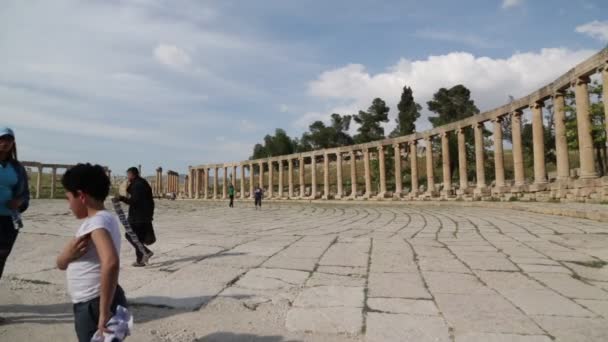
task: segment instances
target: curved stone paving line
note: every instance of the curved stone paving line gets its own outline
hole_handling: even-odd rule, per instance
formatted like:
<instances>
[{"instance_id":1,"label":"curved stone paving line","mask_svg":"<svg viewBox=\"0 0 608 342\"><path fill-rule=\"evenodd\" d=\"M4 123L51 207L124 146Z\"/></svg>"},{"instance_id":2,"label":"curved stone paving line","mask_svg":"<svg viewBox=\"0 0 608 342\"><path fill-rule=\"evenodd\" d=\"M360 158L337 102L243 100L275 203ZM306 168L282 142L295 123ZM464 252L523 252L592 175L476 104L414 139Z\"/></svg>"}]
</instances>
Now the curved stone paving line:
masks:
<instances>
[{"instance_id":1,"label":"curved stone paving line","mask_svg":"<svg viewBox=\"0 0 608 342\"><path fill-rule=\"evenodd\" d=\"M151 265L143 269L131 268L133 252L127 243L123 243L121 281L133 305L138 327L131 341L520 341L604 341L608 339L608 265L608 226L601 222L498 208L485 208L456 205L344 204L265 203L263 210L255 211L250 203L238 203L234 210L219 202L159 201L156 221L158 240ZM24 218L27 222L8 264L5 277L0 283L0 311L10 322L0 327L0 340L72 340L71 310L64 290L64 274L53 269L54 257L77 223L67 214L64 201L36 201Z\"/></svg>"}]
</instances>

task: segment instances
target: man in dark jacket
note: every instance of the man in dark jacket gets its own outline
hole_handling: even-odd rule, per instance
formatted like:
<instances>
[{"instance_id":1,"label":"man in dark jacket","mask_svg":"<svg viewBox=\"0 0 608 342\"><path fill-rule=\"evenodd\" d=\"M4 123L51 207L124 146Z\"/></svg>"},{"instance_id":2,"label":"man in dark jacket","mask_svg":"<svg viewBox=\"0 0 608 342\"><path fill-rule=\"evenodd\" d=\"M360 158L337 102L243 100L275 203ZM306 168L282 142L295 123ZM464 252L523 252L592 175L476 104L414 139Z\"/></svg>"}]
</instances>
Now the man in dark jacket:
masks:
<instances>
[{"instance_id":1,"label":"man in dark jacket","mask_svg":"<svg viewBox=\"0 0 608 342\"><path fill-rule=\"evenodd\" d=\"M129 205L128 221L131 227L141 242L146 244L150 244L150 238L154 233L152 223L154 211L154 203L152 190L148 182L139 175L139 169L132 167L127 170L127 175L129 183L127 190L129 197L120 196L119 199L123 202ZM132 244L136 252L136 261L132 266L140 267L145 266L153 253L146 247L146 254L143 254L136 246L128 234L125 234L126 239Z\"/></svg>"}]
</instances>

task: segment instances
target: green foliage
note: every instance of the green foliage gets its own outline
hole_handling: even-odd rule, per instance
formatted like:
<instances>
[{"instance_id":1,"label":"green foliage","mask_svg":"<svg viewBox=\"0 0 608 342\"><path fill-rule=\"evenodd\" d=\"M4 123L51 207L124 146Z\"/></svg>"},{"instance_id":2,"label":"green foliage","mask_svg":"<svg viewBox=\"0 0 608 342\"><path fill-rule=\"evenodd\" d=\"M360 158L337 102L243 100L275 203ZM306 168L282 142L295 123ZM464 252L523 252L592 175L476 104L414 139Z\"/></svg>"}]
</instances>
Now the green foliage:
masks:
<instances>
[{"instance_id":1,"label":"green foliage","mask_svg":"<svg viewBox=\"0 0 608 342\"><path fill-rule=\"evenodd\" d=\"M432 123L433 127L437 127L457 121L474 115L480 113L474 102L470 97L470 92L464 85L457 85L449 89L441 88L435 93L432 100L427 102L428 109L438 115L428 119ZM469 178L475 176L474 157L474 136L472 128L465 131L465 140L467 155ZM457 168L458 162L458 147L457 136L453 134L449 136L450 171L452 178Z\"/></svg>"},{"instance_id":2,"label":"green foliage","mask_svg":"<svg viewBox=\"0 0 608 342\"><path fill-rule=\"evenodd\" d=\"M388 113L390 109L382 99L376 97L373 101L367 112L363 111L359 111L359 113L353 116L354 121L360 125L358 129L359 133L354 136L354 143L364 143L384 139L385 137L384 129L381 124L383 122L389 122Z\"/></svg>"},{"instance_id":3,"label":"green foliage","mask_svg":"<svg viewBox=\"0 0 608 342\"><path fill-rule=\"evenodd\" d=\"M414 133L416 129L415 122L420 116L420 111L422 108L419 104L414 101L412 89L408 86L404 86L400 101L398 105L398 116L395 120L397 127L390 133L389 137L395 137L402 136Z\"/></svg>"},{"instance_id":4,"label":"green foliage","mask_svg":"<svg viewBox=\"0 0 608 342\"><path fill-rule=\"evenodd\" d=\"M256 144L251 159L255 159L266 158L274 156L284 155L294 153L296 149L296 141L292 140L286 133L283 129L279 129L277 128L274 135L266 135L264 138L264 144Z\"/></svg>"},{"instance_id":5,"label":"green foliage","mask_svg":"<svg viewBox=\"0 0 608 342\"><path fill-rule=\"evenodd\" d=\"M316 121L309 126L309 132L304 133L300 141L300 151L306 151L343 146L353 144L353 138L348 133L350 125L353 116L347 115L343 116L335 113L331 115L331 125L327 126L321 121Z\"/></svg>"}]
</instances>

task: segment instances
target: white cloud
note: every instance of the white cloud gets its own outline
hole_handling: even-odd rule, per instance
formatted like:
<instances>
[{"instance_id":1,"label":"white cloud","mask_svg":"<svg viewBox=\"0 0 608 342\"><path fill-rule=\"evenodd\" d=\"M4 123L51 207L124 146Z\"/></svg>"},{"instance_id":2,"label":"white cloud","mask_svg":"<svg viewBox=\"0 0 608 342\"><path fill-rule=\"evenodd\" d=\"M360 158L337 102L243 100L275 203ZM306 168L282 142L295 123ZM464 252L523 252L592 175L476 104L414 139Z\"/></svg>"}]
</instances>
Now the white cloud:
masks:
<instances>
[{"instance_id":1,"label":"white cloud","mask_svg":"<svg viewBox=\"0 0 608 342\"><path fill-rule=\"evenodd\" d=\"M324 72L315 80L309 83L309 95L322 99L332 106L328 110L316 111L327 113L323 116L313 112L302 116L296 124L303 126L311 123L307 120L319 117L327 119L332 112L346 114L355 113L360 109L367 109L374 97L382 97L391 108L391 117L395 118L395 108L404 85L408 85L413 89L415 100L426 109L426 103L439 88L448 88L461 83L471 90L472 96L480 110L488 110L506 103L509 95L521 97L552 81L566 71L595 52L590 50L573 51L561 48L543 49L539 52L517 53L506 59L497 59L486 57L477 57L469 53L455 52L438 56L431 56L424 60L402 60L382 73L370 74L362 64L350 64L340 68ZM418 129L428 128L428 121L423 117L418 124ZM391 118L391 123L386 125L388 130L395 126ZM422 116L429 115L428 111L424 110Z\"/></svg>"},{"instance_id":2,"label":"white cloud","mask_svg":"<svg viewBox=\"0 0 608 342\"><path fill-rule=\"evenodd\" d=\"M502 7L504 9L510 8L518 6L522 4L524 0L503 0Z\"/></svg>"},{"instance_id":3,"label":"white cloud","mask_svg":"<svg viewBox=\"0 0 608 342\"><path fill-rule=\"evenodd\" d=\"M585 34L591 37L599 40L604 42L608 42L608 21L598 21L596 20L576 27L576 32Z\"/></svg>"},{"instance_id":4,"label":"white cloud","mask_svg":"<svg viewBox=\"0 0 608 342\"><path fill-rule=\"evenodd\" d=\"M184 50L174 45L166 44L159 44L154 50L154 55L157 61L169 67L181 70L189 66L192 61L190 55Z\"/></svg>"}]
</instances>

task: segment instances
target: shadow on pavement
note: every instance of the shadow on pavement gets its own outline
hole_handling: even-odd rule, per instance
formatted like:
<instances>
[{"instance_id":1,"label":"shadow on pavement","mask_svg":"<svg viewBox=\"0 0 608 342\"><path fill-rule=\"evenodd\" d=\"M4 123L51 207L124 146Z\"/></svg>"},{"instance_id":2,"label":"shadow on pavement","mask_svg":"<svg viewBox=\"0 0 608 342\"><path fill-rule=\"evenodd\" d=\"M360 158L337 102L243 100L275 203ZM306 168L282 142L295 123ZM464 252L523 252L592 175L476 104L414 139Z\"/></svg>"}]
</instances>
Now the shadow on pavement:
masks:
<instances>
[{"instance_id":1,"label":"shadow on pavement","mask_svg":"<svg viewBox=\"0 0 608 342\"><path fill-rule=\"evenodd\" d=\"M216 332L194 340L193 342L302 342L298 340L286 340L281 336L262 336L250 334L238 334L227 332Z\"/></svg>"}]
</instances>

